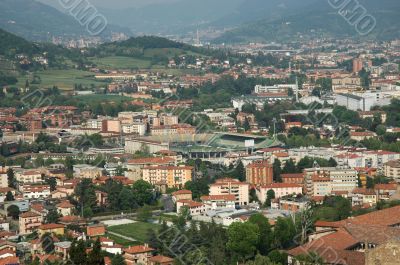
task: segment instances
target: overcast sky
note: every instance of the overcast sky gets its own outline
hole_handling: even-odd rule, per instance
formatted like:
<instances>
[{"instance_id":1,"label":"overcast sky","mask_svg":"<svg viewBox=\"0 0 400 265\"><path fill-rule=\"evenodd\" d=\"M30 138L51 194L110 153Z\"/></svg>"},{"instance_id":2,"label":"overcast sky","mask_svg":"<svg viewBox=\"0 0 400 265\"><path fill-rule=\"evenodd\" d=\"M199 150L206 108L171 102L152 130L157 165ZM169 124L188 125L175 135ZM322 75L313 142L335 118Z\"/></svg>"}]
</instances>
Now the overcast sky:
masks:
<instances>
[{"instance_id":1,"label":"overcast sky","mask_svg":"<svg viewBox=\"0 0 400 265\"><path fill-rule=\"evenodd\" d=\"M116 9L131 7L137 7L149 4L156 3L161 3L178 1L180 0L85 0L97 7L111 8ZM57 0L38 0L38 1L51 5L56 6L57 4L59 5ZM75 0L78 1L85 1L83 0Z\"/></svg>"}]
</instances>

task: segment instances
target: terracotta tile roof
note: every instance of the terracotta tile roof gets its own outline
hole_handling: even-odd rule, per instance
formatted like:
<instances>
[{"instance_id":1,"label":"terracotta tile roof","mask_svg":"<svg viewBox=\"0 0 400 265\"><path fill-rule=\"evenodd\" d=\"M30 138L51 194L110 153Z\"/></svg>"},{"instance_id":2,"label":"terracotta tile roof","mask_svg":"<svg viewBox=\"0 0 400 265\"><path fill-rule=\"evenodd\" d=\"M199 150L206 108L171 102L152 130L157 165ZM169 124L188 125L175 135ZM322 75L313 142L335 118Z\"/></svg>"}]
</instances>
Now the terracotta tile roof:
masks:
<instances>
[{"instance_id":1,"label":"terracotta tile roof","mask_svg":"<svg viewBox=\"0 0 400 265\"><path fill-rule=\"evenodd\" d=\"M281 174L281 178L304 178L304 174L302 173L290 173L286 174Z\"/></svg>"},{"instance_id":2,"label":"terracotta tile roof","mask_svg":"<svg viewBox=\"0 0 400 265\"><path fill-rule=\"evenodd\" d=\"M172 193L173 196L177 195L186 194L191 194L193 193L189 190L179 190Z\"/></svg>"},{"instance_id":3,"label":"terracotta tile roof","mask_svg":"<svg viewBox=\"0 0 400 265\"><path fill-rule=\"evenodd\" d=\"M376 184L374 188L376 190L397 190L397 183L390 183L386 184Z\"/></svg>"},{"instance_id":4,"label":"terracotta tile roof","mask_svg":"<svg viewBox=\"0 0 400 265\"><path fill-rule=\"evenodd\" d=\"M60 224L51 223L49 224L41 224L43 225L39 226L39 229L44 230L51 230L53 229L64 228L64 225Z\"/></svg>"},{"instance_id":5,"label":"terracotta tile roof","mask_svg":"<svg viewBox=\"0 0 400 265\"><path fill-rule=\"evenodd\" d=\"M129 248L125 248L124 250L126 253L133 254L143 253L150 252L154 251L154 249L144 245L139 245L135 246L130 246Z\"/></svg>"},{"instance_id":6,"label":"terracotta tile roof","mask_svg":"<svg viewBox=\"0 0 400 265\"><path fill-rule=\"evenodd\" d=\"M156 255L158 256L154 256L150 258L149 259L150 262L161 263L169 263L174 261L175 260L171 258L166 256Z\"/></svg>"},{"instance_id":7,"label":"terracotta tile roof","mask_svg":"<svg viewBox=\"0 0 400 265\"><path fill-rule=\"evenodd\" d=\"M74 206L68 201L63 201L55 206L57 206L57 208L64 208L68 209L69 208L73 208Z\"/></svg>"},{"instance_id":8,"label":"terracotta tile roof","mask_svg":"<svg viewBox=\"0 0 400 265\"><path fill-rule=\"evenodd\" d=\"M5 257L7 258L0 259L0 265L16 265L20 264L19 258L17 257Z\"/></svg>"},{"instance_id":9,"label":"terracotta tile roof","mask_svg":"<svg viewBox=\"0 0 400 265\"><path fill-rule=\"evenodd\" d=\"M361 252L346 250L336 250L331 248L317 247L311 248L306 251L306 250L301 247L296 248L288 251L288 254L292 256L297 256L302 254L306 254L309 252L314 252L326 262L326 264L345 265L365 265L365 253Z\"/></svg>"},{"instance_id":10,"label":"terracotta tile roof","mask_svg":"<svg viewBox=\"0 0 400 265\"><path fill-rule=\"evenodd\" d=\"M142 158L132 159L128 161L128 164L169 164L174 162L175 161L173 158L165 157L151 157L147 158Z\"/></svg>"},{"instance_id":11,"label":"terracotta tile roof","mask_svg":"<svg viewBox=\"0 0 400 265\"><path fill-rule=\"evenodd\" d=\"M185 205L183 206L188 206L190 208L199 207L203 206L203 203L198 202L190 200L179 200L176 202L182 203Z\"/></svg>"},{"instance_id":12,"label":"terracotta tile roof","mask_svg":"<svg viewBox=\"0 0 400 265\"><path fill-rule=\"evenodd\" d=\"M36 217L40 217L42 216L38 214L30 211L20 214L20 218L25 218Z\"/></svg>"},{"instance_id":13,"label":"terracotta tile roof","mask_svg":"<svg viewBox=\"0 0 400 265\"><path fill-rule=\"evenodd\" d=\"M302 185L290 183L272 183L272 184L261 186L261 188L268 189L272 189L289 188L302 188Z\"/></svg>"}]
</instances>

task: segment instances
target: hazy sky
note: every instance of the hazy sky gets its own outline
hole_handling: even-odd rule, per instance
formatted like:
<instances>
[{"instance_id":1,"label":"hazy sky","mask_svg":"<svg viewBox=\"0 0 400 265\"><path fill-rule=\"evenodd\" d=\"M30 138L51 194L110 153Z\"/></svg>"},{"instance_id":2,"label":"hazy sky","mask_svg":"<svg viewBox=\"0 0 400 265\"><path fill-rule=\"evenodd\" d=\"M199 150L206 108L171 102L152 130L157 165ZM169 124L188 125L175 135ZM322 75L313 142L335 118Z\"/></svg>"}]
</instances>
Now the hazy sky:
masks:
<instances>
[{"instance_id":1,"label":"hazy sky","mask_svg":"<svg viewBox=\"0 0 400 265\"><path fill-rule=\"evenodd\" d=\"M85 0L97 7L101 7L117 9L131 7L137 7L149 4L156 3L158 3L175 2L180 0ZM37 0L39 1L50 5L57 6L58 2L57 0ZM75 0L78 1L84 1L82 0Z\"/></svg>"}]
</instances>

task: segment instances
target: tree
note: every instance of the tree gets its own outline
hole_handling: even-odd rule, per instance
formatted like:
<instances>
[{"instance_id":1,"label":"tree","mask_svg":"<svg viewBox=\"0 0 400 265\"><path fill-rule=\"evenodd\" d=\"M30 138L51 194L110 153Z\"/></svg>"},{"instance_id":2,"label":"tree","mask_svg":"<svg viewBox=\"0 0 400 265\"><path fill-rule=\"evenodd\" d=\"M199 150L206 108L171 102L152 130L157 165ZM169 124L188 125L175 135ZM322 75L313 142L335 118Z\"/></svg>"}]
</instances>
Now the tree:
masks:
<instances>
[{"instance_id":1,"label":"tree","mask_svg":"<svg viewBox=\"0 0 400 265\"><path fill-rule=\"evenodd\" d=\"M77 197L78 201L78 207L80 211L84 211L82 210L87 209L91 210L92 207L96 206L97 202L97 200L94 188L92 183L90 179L83 179L76 187L74 192Z\"/></svg>"},{"instance_id":2,"label":"tree","mask_svg":"<svg viewBox=\"0 0 400 265\"><path fill-rule=\"evenodd\" d=\"M260 234L258 226L252 223L246 222L247 223L233 222L229 227L227 232L228 234L228 241L226 245L228 250L229 250L235 255L237 255L240 260L244 261L248 259L253 257L257 249L257 244L258 246Z\"/></svg>"},{"instance_id":3,"label":"tree","mask_svg":"<svg viewBox=\"0 0 400 265\"><path fill-rule=\"evenodd\" d=\"M74 240L71 245L70 251L69 253L72 264L79 265L87 265L87 257L85 243L83 240L76 241Z\"/></svg>"},{"instance_id":4,"label":"tree","mask_svg":"<svg viewBox=\"0 0 400 265\"><path fill-rule=\"evenodd\" d=\"M275 182L282 182L281 175L281 163L279 159L275 159L273 165L273 178Z\"/></svg>"},{"instance_id":5,"label":"tree","mask_svg":"<svg viewBox=\"0 0 400 265\"><path fill-rule=\"evenodd\" d=\"M45 182L50 186L50 191L52 191L56 190L57 182L55 177L51 177L49 178L45 178Z\"/></svg>"},{"instance_id":6,"label":"tree","mask_svg":"<svg viewBox=\"0 0 400 265\"><path fill-rule=\"evenodd\" d=\"M46 254L49 254L53 252L55 247L54 245L54 241L52 237L51 233L45 233L41 238L42 249L43 249Z\"/></svg>"},{"instance_id":7,"label":"tree","mask_svg":"<svg viewBox=\"0 0 400 265\"><path fill-rule=\"evenodd\" d=\"M129 210L137 206L135 203L135 199L133 194L131 190L127 187L123 187L120 192L118 196L118 201L119 203L118 208L122 210Z\"/></svg>"},{"instance_id":8,"label":"tree","mask_svg":"<svg viewBox=\"0 0 400 265\"><path fill-rule=\"evenodd\" d=\"M278 217L277 221L276 221L273 233L273 241L272 243L274 247L279 248L286 248L290 247L293 243L293 238L295 237L296 233L295 227L293 222L291 218L286 218Z\"/></svg>"},{"instance_id":9,"label":"tree","mask_svg":"<svg viewBox=\"0 0 400 265\"><path fill-rule=\"evenodd\" d=\"M17 180L16 180L14 172L12 168L8 168L7 172L8 182L8 186L11 188L16 189L17 187Z\"/></svg>"},{"instance_id":10,"label":"tree","mask_svg":"<svg viewBox=\"0 0 400 265\"><path fill-rule=\"evenodd\" d=\"M146 222L151 218L152 214L151 208L147 205L145 205L139 209L137 213L137 216L138 220L143 221L141 222Z\"/></svg>"},{"instance_id":11,"label":"tree","mask_svg":"<svg viewBox=\"0 0 400 265\"><path fill-rule=\"evenodd\" d=\"M87 265L104 265L104 257L101 250L101 244L99 238L95 241L95 242L93 246L92 251L88 254Z\"/></svg>"},{"instance_id":12,"label":"tree","mask_svg":"<svg viewBox=\"0 0 400 265\"><path fill-rule=\"evenodd\" d=\"M269 257L263 256L258 254L255 258L254 260L246 262L245 265L274 265L277 263L273 263L270 259Z\"/></svg>"},{"instance_id":13,"label":"tree","mask_svg":"<svg viewBox=\"0 0 400 265\"><path fill-rule=\"evenodd\" d=\"M290 160L287 160L282 171L284 172L282 173L297 173L296 165L295 164L293 160L292 159L288 159Z\"/></svg>"},{"instance_id":14,"label":"tree","mask_svg":"<svg viewBox=\"0 0 400 265\"><path fill-rule=\"evenodd\" d=\"M268 218L267 218L263 215L259 213L253 215L249 218L249 222L254 224L258 226L260 235L259 237L259 241L257 247L257 248L261 255L267 255L270 249L271 245L272 233L271 226L270 226Z\"/></svg>"},{"instance_id":15,"label":"tree","mask_svg":"<svg viewBox=\"0 0 400 265\"><path fill-rule=\"evenodd\" d=\"M239 161L233 173L232 172L233 177L240 180L240 181L244 181L246 180L245 169L243 164L242 161Z\"/></svg>"},{"instance_id":16,"label":"tree","mask_svg":"<svg viewBox=\"0 0 400 265\"><path fill-rule=\"evenodd\" d=\"M15 205L10 205L7 209L7 213L9 217L10 215L13 219L17 219L19 217L20 211L19 207Z\"/></svg>"},{"instance_id":17,"label":"tree","mask_svg":"<svg viewBox=\"0 0 400 265\"><path fill-rule=\"evenodd\" d=\"M154 195L153 190L153 186L149 183L143 180L138 180L132 185L132 189L135 200L138 205L142 206L145 204L151 204L153 201Z\"/></svg>"},{"instance_id":18,"label":"tree","mask_svg":"<svg viewBox=\"0 0 400 265\"><path fill-rule=\"evenodd\" d=\"M111 260L111 265L126 265L126 264L125 260L123 256L119 254L115 255Z\"/></svg>"},{"instance_id":19,"label":"tree","mask_svg":"<svg viewBox=\"0 0 400 265\"><path fill-rule=\"evenodd\" d=\"M57 223L60 217L59 213L58 213L57 209L54 208L54 209L49 210L49 211L45 218L45 222L48 223Z\"/></svg>"},{"instance_id":20,"label":"tree","mask_svg":"<svg viewBox=\"0 0 400 265\"><path fill-rule=\"evenodd\" d=\"M15 199L13 193L10 191L8 191L6 195L6 196L5 200L8 201L14 201Z\"/></svg>"},{"instance_id":21,"label":"tree","mask_svg":"<svg viewBox=\"0 0 400 265\"><path fill-rule=\"evenodd\" d=\"M269 189L267 192L267 198L265 202L265 206L267 207L271 207L271 203L274 198L275 200L275 193L273 189Z\"/></svg>"},{"instance_id":22,"label":"tree","mask_svg":"<svg viewBox=\"0 0 400 265\"><path fill-rule=\"evenodd\" d=\"M386 126L385 126L381 124L377 126L376 129L376 134L379 136L381 136L385 134L387 130Z\"/></svg>"},{"instance_id":23,"label":"tree","mask_svg":"<svg viewBox=\"0 0 400 265\"><path fill-rule=\"evenodd\" d=\"M246 116L244 123L243 122L243 127L245 131L249 131L251 127L250 128L250 124L248 119Z\"/></svg>"}]
</instances>

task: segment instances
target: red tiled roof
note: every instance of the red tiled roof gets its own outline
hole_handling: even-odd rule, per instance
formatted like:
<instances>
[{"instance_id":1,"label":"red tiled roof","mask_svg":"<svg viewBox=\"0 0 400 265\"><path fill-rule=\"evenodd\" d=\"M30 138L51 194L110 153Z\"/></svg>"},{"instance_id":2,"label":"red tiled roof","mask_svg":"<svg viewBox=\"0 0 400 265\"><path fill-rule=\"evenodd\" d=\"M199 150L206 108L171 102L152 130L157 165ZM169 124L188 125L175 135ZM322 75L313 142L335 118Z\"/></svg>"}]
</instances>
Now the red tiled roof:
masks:
<instances>
[{"instance_id":1,"label":"red tiled roof","mask_svg":"<svg viewBox=\"0 0 400 265\"><path fill-rule=\"evenodd\" d=\"M20 218L26 218L34 217L38 217L42 216L38 214L30 211L20 214Z\"/></svg>"},{"instance_id":2,"label":"red tiled roof","mask_svg":"<svg viewBox=\"0 0 400 265\"><path fill-rule=\"evenodd\" d=\"M39 229L44 230L51 230L53 229L64 228L64 225L60 224L51 223L49 224L41 224L43 225L39 226Z\"/></svg>"},{"instance_id":3,"label":"red tiled roof","mask_svg":"<svg viewBox=\"0 0 400 265\"><path fill-rule=\"evenodd\" d=\"M133 254L143 253L150 252L154 251L154 249L143 245L139 245L135 246L130 246L129 248L125 248L124 250L126 253Z\"/></svg>"},{"instance_id":4,"label":"red tiled roof","mask_svg":"<svg viewBox=\"0 0 400 265\"><path fill-rule=\"evenodd\" d=\"M172 193L173 196L177 195L186 194L191 194L193 193L189 190L179 190Z\"/></svg>"},{"instance_id":5,"label":"red tiled roof","mask_svg":"<svg viewBox=\"0 0 400 265\"><path fill-rule=\"evenodd\" d=\"M151 157L147 158L142 158L132 159L128 161L128 164L166 164L173 163L175 160L173 158L165 157Z\"/></svg>"},{"instance_id":6,"label":"red tiled roof","mask_svg":"<svg viewBox=\"0 0 400 265\"><path fill-rule=\"evenodd\" d=\"M156 255L158 256L154 256L150 258L149 259L150 262L161 263L159 264L172 262L175 260L171 258L166 256Z\"/></svg>"}]
</instances>

